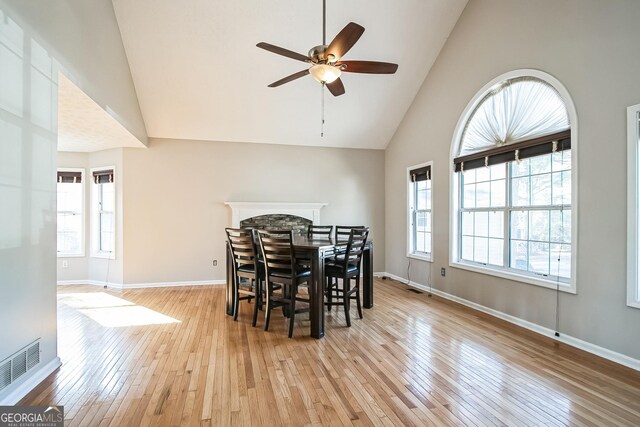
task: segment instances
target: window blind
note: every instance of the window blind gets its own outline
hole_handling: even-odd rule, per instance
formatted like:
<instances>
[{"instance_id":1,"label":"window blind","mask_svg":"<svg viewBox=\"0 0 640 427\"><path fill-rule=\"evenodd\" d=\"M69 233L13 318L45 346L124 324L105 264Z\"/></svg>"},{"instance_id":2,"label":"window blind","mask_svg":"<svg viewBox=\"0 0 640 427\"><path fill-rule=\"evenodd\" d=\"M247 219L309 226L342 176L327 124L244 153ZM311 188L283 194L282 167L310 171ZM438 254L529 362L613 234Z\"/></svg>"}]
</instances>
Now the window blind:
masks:
<instances>
[{"instance_id":1,"label":"window blind","mask_svg":"<svg viewBox=\"0 0 640 427\"><path fill-rule=\"evenodd\" d=\"M70 172L72 171L57 171L57 183L82 183L82 172L76 171Z\"/></svg>"},{"instance_id":2,"label":"window blind","mask_svg":"<svg viewBox=\"0 0 640 427\"><path fill-rule=\"evenodd\" d=\"M113 170L102 170L98 171L94 171L93 174L93 178L95 183L97 184L110 183L114 182L114 174Z\"/></svg>"},{"instance_id":3,"label":"window blind","mask_svg":"<svg viewBox=\"0 0 640 427\"><path fill-rule=\"evenodd\" d=\"M503 163L514 161L564 150L569 150L571 147L571 129L564 131L520 142L498 147L472 154L455 158L454 163L455 171L458 172Z\"/></svg>"},{"instance_id":4,"label":"window blind","mask_svg":"<svg viewBox=\"0 0 640 427\"><path fill-rule=\"evenodd\" d=\"M429 165L430 166L426 166L414 169L409 171L410 179L411 177L411 182L415 182L422 181L431 180L431 166Z\"/></svg>"}]
</instances>

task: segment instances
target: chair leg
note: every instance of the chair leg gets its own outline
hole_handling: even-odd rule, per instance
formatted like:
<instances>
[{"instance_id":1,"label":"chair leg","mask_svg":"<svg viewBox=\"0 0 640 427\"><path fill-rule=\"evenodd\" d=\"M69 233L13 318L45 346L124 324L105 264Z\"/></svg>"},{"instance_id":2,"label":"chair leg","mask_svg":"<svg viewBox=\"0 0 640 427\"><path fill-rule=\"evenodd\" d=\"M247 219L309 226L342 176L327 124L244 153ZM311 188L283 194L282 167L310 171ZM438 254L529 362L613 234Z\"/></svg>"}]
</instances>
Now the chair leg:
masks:
<instances>
[{"instance_id":1,"label":"chair leg","mask_svg":"<svg viewBox=\"0 0 640 427\"><path fill-rule=\"evenodd\" d=\"M295 306L297 291L297 286L293 285L292 284L291 289L289 309L289 328L288 337L292 339L295 319Z\"/></svg>"},{"instance_id":2,"label":"chair leg","mask_svg":"<svg viewBox=\"0 0 640 427\"><path fill-rule=\"evenodd\" d=\"M272 307L271 306L271 293L269 289L267 289L266 302L266 311L265 316L264 331L267 331L269 326L271 311ZM269 288L270 284L267 284L267 288Z\"/></svg>"},{"instance_id":3,"label":"chair leg","mask_svg":"<svg viewBox=\"0 0 640 427\"><path fill-rule=\"evenodd\" d=\"M347 293L348 288L349 284L349 279L343 279L343 300L345 315L346 322L348 327L352 326L351 325L350 314L349 315L350 307L350 299Z\"/></svg>"},{"instance_id":4,"label":"chair leg","mask_svg":"<svg viewBox=\"0 0 640 427\"><path fill-rule=\"evenodd\" d=\"M254 305L253 316L252 323L252 327L255 327L257 322L258 310L259 306L261 305L260 302L261 296L260 298L259 290L260 289L256 288L256 293Z\"/></svg>"},{"instance_id":5,"label":"chair leg","mask_svg":"<svg viewBox=\"0 0 640 427\"><path fill-rule=\"evenodd\" d=\"M331 311L332 308L333 298L332 279L329 277L327 277L327 288L328 296L327 294L328 306L326 310Z\"/></svg>"},{"instance_id":6,"label":"chair leg","mask_svg":"<svg viewBox=\"0 0 640 427\"><path fill-rule=\"evenodd\" d=\"M239 293L236 287L235 294L235 301L233 313L233 320L236 321L237 321L237 319L239 311L239 301L240 297Z\"/></svg>"},{"instance_id":7,"label":"chair leg","mask_svg":"<svg viewBox=\"0 0 640 427\"><path fill-rule=\"evenodd\" d=\"M359 314L359 318L362 319L363 317L362 309L361 305L360 296L360 281L359 276L356 276L356 291L355 293L357 305L357 309Z\"/></svg>"}]
</instances>

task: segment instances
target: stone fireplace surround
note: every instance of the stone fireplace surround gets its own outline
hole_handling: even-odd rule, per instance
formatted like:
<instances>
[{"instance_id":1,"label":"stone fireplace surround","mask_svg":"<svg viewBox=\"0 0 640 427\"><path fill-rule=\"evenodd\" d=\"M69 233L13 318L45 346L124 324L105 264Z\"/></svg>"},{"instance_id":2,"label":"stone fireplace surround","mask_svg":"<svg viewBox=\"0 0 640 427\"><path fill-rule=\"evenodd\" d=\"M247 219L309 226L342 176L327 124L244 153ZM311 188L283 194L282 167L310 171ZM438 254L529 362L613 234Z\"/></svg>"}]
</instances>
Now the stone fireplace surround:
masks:
<instances>
[{"instance_id":1,"label":"stone fireplace surround","mask_svg":"<svg viewBox=\"0 0 640 427\"><path fill-rule=\"evenodd\" d=\"M320 211L322 207L328 205L328 203L313 203L291 202L225 202L225 204L231 208L232 214L231 226L235 228L239 228L243 220L270 215L274 215L277 221L284 215L304 218L310 221L314 224L320 224Z\"/></svg>"}]
</instances>

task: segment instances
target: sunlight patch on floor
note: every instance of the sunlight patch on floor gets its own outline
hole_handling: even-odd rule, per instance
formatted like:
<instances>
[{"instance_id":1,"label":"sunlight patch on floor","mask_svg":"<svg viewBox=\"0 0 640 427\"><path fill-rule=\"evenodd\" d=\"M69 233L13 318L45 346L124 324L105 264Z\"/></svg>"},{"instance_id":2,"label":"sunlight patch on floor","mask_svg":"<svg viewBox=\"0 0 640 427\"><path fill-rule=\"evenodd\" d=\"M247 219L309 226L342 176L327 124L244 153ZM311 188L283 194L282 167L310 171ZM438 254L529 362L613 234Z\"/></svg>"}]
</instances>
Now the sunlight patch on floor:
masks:
<instances>
[{"instance_id":1,"label":"sunlight patch on floor","mask_svg":"<svg viewBox=\"0 0 640 427\"><path fill-rule=\"evenodd\" d=\"M137 305L124 299L102 292L90 292L88 293L78 293L60 294L59 297L60 302L70 307L78 309L78 311L105 327L120 327L164 324L181 323L181 321L142 306Z\"/></svg>"}]
</instances>

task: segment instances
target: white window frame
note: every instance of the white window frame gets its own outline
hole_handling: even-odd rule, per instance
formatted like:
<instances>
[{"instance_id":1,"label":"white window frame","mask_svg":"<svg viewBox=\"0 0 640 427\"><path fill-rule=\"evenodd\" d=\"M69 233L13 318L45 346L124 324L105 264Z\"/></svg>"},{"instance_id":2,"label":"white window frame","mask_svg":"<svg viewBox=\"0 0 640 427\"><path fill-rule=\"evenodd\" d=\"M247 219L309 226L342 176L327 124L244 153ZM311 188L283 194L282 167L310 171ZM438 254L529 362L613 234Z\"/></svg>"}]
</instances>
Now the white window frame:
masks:
<instances>
[{"instance_id":1,"label":"white window frame","mask_svg":"<svg viewBox=\"0 0 640 427\"><path fill-rule=\"evenodd\" d=\"M407 189L407 257L414 259L431 262L433 261L433 209L434 205L433 198L434 185L433 178L434 172L433 161L430 161L408 167L406 171ZM431 253L416 252L413 250L414 244L414 217L413 213L416 205L414 184L411 180L410 171L418 168L430 166L431 170L431 174L430 178L431 182L431 207L430 211L431 249Z\"/></svg>"},{"instance_id":2,"label":"white window frame","mask_svg":"<svg viewBox=\"0 0 640 427\"><path fill-rule=\"evenodd\" d=\"M115 166L106 166L102 167L91 168L89 178L91 181L91 256L95 258L116 259L117 239L117 222L118 196L117 187L114 188L115 195L114 206L114 221L113 226L114 240L113 251L111 252L100 250L100 220L99 215L100 211L98 193L99 189L98 184L95 184L93 175L93 171L113 170L114 178L114 186L116 186L117 175Z\"/></svg>"},{"instance_id":3,"label":"white window frame","mask_svg":"<svg viewBox=\"0 0 640 427\"><path fill-rule=\"evenodd\" d=\"M525 283L553 289L558 289L563 292L577 294L577 269L576 265L578 257L578 206L577 202L578 186L578 126L576 109L570 94L561 82L549 74L539 70L529 69L519 69L502 74L488 83L476 93L464 110L456 126L451 145L450 159L452 165L457 153L465 127L474 110L488 92L498 84L506 80L526 76L534 77L544 81L556 89L565 103L571 124L571 152L572 156L571 175L572 186L571 191L571 206L572 210L571 227L571 279L569 283L560 282L531 276L524 274L518 274L516 270L504 268L496 268L463 261L459 259L459 184L459 175L452 166L450 176L450 207L449 241L450 245L449 260L449 267L457 268Z\"/></svg>"},{"instance_id":4,"label":"white window frame","mask_svg":"<svg viewBox=\"0 0 640 427\"><path fill-rule=\"evenodd\" d=\"M627 107L628 164L627 203L627 302L628 307L640 308L640 283L638 275L640 250L638 245L640 240L639 231L639 227L640 223L639 218L640 211L638 207L638 201L640 197L639 173L640 135L640 104Z\"/></svg>"},{"instance_id":5,"label":"white window frame","mask_svg":"<svg viewBox=\"0 0 640 427\"><path fill-rule=\"evenodd\" d=\"M79 184L81 187L81 209L80 213L81 219L81 234L80 238L81 242L80 248L80 252L76 254L64 253L57 252L57 258L76 258L85 256L86 228L86 208L85 204L86 196L86 188L85 184L86 180L85 168L58 168L57 172L81 172L81 183ZM56 218L58 211L56 207ZM56 232L56 240L57 238L57 230ZM57 193L57 186L56 188L56 195Z\"/></svg>"}]
</instances>

